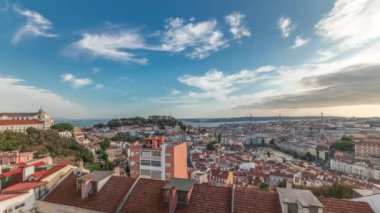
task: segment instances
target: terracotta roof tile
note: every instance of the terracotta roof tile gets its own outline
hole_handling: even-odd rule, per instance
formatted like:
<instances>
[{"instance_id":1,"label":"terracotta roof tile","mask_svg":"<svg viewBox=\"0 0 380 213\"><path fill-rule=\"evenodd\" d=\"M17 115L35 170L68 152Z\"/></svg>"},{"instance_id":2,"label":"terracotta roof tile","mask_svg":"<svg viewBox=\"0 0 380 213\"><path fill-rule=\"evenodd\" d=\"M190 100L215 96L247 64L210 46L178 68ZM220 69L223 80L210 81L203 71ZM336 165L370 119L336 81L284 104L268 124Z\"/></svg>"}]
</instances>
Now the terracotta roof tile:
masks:
<instances>
[{"instance_id":1,"label":"terracotta roof tile","mask_svg":"<svg viewBox=\"0 0 380 213\"><path fill-rule=\"evenodd\" d=\"M100 211L107 212L114 212L119 204L122 200L132 185L135 180L129 178L112 176L102 188L99 192L97 192L86 199L82 199L79 191L76 190L77 178L74 174L70 174L66 179L51 192L44 200L45 201L59 204Z\"/></svg>"},{"instance_id":2,"label":"terracotta roof tile","mask_svg":"<svg viewBox=\"0 0 380 213\"><path fill-rule=\"evenodd\" d=\"M236 213L246 213L250 212L253 213L257 212L258 213L265 212L280 213L281 211L280 202L277 193L266 192L262 192L255 189L235 188L235 195L234 204Z\"/></svg>"},{"instance_id":3,"label":"terracotta roof tile","mask_svg":"<svg viewBox=\"0 0 380 213\"><path fill-rule=\"evenodd\" d=\"M27 125L38 124L42 124L43 122L36 120L0 120L0 126L3 125Z\"/></svg>"},{"instance_id":4,"label":"terracotta roof tile","mask_svg":"<svg viewBox=\"0 0 380 213\"><path fill-rule=\"evenodd\" d=\"M22 192L30 190L28 189L33 189L47 184L47 182L22 182L9 187L3 190L2 193L18 192Z\"/></svg>"},{"instance_id":5,"label":"terracotta roof tile","mask_svg":"<svg viewBox=\"0 0 380 213\"><path fill-rule=\"evenodd\" d=\"M374 213L374 212L368 204L368 203L363 202L359 202L344 200L335 199L331 198L319 198L320 202L324 205L324 209L323 212L326 213Z\"/></svg>"}]
</instances>

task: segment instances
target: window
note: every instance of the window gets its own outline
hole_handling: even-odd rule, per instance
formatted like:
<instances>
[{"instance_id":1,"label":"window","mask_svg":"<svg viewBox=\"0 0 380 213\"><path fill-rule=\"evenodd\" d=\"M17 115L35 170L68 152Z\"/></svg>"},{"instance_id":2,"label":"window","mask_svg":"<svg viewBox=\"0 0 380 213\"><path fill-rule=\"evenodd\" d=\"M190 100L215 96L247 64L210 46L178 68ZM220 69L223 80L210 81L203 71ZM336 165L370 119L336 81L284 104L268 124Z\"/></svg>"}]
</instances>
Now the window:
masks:
<instances>
[{"instance_id":1,"label":"window","mask_svg":"<svg viewBox=\"0 0 380 213\"><path fill-rule=\"evenodd\" d=\"M161 156L161 152L159 151L153 151L152 154L152 156L159 157Z\"/></svg>"},{"instance_id":2,"label":"window","mask_svg":"<svg viewBox=\"0 0 380 213\"><path fill-rule=\"evenodd\" d=\"M290 203L288 204L287 205L288 209L288 213L298 213L298 205L294 203Z\"/></svg>"},{"instance_id":3,"label":"window","mask_svg":"<svg viewBox=\"0 0 380 213\"><path fill-rule=\"evenodd\" d=\"M318 207L314 207L313 206L309 207L309 213L318 213Z\"/></svg>"},{"instance_id":4,"label":"window","mask_svg":"<svg viewBox=\"0 0 380 213\"><path fill-rule=\"evenodd\" d=\"M167 163L165 164L166 168L170 168L171 167L171 163Z\"/></svg>"},{"instance_id":5,"label":"window","mask_svg":"<svg viewBox=\"0 0 380 213\"><path fill-rule=\"evenodd\" d=\"M141 154L142 157L148 157L146 158L150 157L150 151L142 151Z\"/></svg>"},{"instance_id":6,"label":"window","mask_svg":"<svg viewBox=\"0 0 380 213\"><path fill-rule=\"evenodd\" d=\"M150 170L141 169L141 175L146 176L150 176Z\"/></svg>"},{"instance_id":7,"label":"window","mask_svg":"<svg viewBox=\"0 0 380 213\"><path fill-rule=\"evenodd\" d=\"M141 165L148 166L150 166L150 161L148 160L141 160Z\"/></svg>"},{"instance_id":8,"label":"window","mask_svg":"<svg viewBox=\"0 0 380 213\"><path fill-rule=\"evenodd\" d=\"M161 161L151 161L151 166L157 167L161 167Z\"/></svg>"}]
</instances>

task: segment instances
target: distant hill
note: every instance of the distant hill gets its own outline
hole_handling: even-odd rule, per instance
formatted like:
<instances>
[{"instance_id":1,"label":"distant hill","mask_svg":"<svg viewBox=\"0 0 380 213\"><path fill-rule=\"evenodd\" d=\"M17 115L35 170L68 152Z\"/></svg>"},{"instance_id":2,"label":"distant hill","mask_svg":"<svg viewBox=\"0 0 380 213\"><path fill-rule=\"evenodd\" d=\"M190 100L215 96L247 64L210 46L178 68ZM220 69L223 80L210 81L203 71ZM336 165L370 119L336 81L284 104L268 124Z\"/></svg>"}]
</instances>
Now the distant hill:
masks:
<instances>
[{"instance_id":1,"label":"distant hill","mask_svg":"<svg viewBox=\"0 0 380 213\"><path fill-rule=\"evenodd\" d=\"M152 126L156 125L160 128L164 128L165 126L169 126L173 127L177 125L178 125L182 128L180 129L184 129L186 128L182 121L178 120L173 117L169 116L149 116L148 118L140 117L123 118L117 119L113 119L109 121L108 121L106 125L111 128L116 127L124 126L135 125L142 127Z\"/></svg>"},{"instance_id":2,"label":"distant hill","mask_svg":"<svg viewBox=\"0 0 380 213\"><path fill-rule=\"evenodd\" d=\"M290 120L288 121L295 120L317 120L322 118L319 116L307 116L291 117L287 117L271 116L269 117L243 117L223 118L203 118L185 119L181 119L182 121L196 123L215 122L239 122L258 121L285 121ZM342 117L337 117L333 116L335 117L323 117L326 119L340 118Z\"/></svg>"}]
</instances>

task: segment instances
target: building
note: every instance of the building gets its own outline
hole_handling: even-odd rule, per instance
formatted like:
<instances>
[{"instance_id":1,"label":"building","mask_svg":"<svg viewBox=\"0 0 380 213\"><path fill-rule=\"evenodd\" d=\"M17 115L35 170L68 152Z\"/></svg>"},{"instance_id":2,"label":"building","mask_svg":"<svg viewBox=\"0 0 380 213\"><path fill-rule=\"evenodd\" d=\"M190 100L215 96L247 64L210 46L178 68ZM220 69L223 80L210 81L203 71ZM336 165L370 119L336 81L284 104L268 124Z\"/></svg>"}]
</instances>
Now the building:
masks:
<instances>
[{"instance_id":1,"label":"building","mask_svg":"<svg viewBox=\"0 0 380 213\"><path fill-rule=\"evenodd\" d=\"M45 213L52 212L83 212L87 213L102 212L124 212L187 213L215 212L222 213L252 213L256 212L277 213L299 213L331 213L335 212L346 213L374 213L369 204L365 202L333 199L329 198L316 198L309 190L283 189L277 189L277 192L262 192L255 189L232 187L221 187L204 184L195 184L194 180L188 179L174 178L169 181L140 178L135 179L131 178L114 176L105 172L86 174L71 174L65 179L43 199L37 201L37 212Z\"/></svg>"},{"instance_id":2,"label":"building","mask_svg":"<svg viewBox=\"0 0 380 213\"><path fill-rule=\"evenodd\" d=\"M355 156L356 158L365 159L369 159L371 155L372 156L379 156L380 154L380 141L367 140L363 140L356 143L355 144Z\"/></svg>"},{"instance_id":3,"label":"building","mask_svg":"<svg viewBox=\"0 0 380 213\"><path fill-rule=\"evenodd\" d=\"M130 158L131 178L137 178L140 174L142 177L160 180L169 180L174 177L181 178L188 178L187 169L187 145L185 142L181 143L165 143L165 137L160 137L155 136L147 138L147 144L141 144L136 142L130 146Z\"/></svg>"},{"instance_id":4,"label":"building","mask_svg":"<svg viewBox=\"0 0 380 213\"><path fill-rule=\"evenodd\" d=\"M217 186L231 186L233 183L234 177L233 172L229 171L225 171L220 169L212 169L210 173L209 179L209 183L212 185Z\"/></svg>"},{"instance_id":5,"label":"building","mask_svg":"<svg viewBox=\"0 0 380 213\"><path fill-rule=\"evenodd\" d=\"M24 183L20 183L1 191L0 198L0 212L35 212L36 208L36 200L41 198L47 193L46 182L26 182Z\"/></svg>"},{"instance_id":6,"label":"building","mask_svg":"<svg viewBox=\"0 0 380 213\"><path fill-rule=\"evenodd\" d=\"M335 155L334 159L330 159L330 169L336 171L346 174L351 174L359 176L363 178L368 178L378 180L380 180L380 168L370 165L368 163L361 161L356 161L353 157L345 156L341 156Z\"/></svg>"},{"instance_id":7,"label":"building","mask_svg":"<svg viewBox=\"0 0 380 213\"><path fill-rule=\"evenodd\" d=\"M0 132L6 131L6 130L25 133L27 128L32 128L44 130L45 129L50 129L51 126L54 125L54 121L52 117L44 111L41 108L38 112L32 113L0 113Z\"/></svg>"},{"instance_id":8,"label":"building","mask_svg":"<svg viewBox=\"0 0 380 213\"><path fill-rule=\"evenodd\" d=\"M33 160L33 152L25 152L13 151L11 152L0 152L0 165L17 164L27 162L31 160Z\"/></svg>"}]
</instances>

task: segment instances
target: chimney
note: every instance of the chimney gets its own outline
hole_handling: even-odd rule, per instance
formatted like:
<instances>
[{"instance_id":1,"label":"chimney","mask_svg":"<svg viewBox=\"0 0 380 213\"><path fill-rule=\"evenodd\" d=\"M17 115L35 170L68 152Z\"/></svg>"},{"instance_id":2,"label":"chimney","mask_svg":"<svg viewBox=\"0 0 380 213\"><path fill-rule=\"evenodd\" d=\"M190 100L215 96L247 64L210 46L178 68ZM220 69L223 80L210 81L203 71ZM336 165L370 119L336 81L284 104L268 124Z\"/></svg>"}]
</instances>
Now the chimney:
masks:
<instances>
[{"instance_id":1,"label":"chimney","mask_svg":"<svg viewBox=\"0 0 380 213\"><path fill-rule=\"evenodd\" d=\"M84 165L83 160L80 160L79 163L79 167L80 169L84 169Z\"/></svg>"},{"instance_id":2,"label":"chimney","mask_svg":"<svg viewBox=\"0 0 380 213\"><path fill-rule=\"evenodd\" d=\"M89 195L93 193L92 188L92 184L91 179L86 179L88 180L81 180L80 182L81 198L84 199L88 197Z\"/></svg>"},{"instance_id":3,"label":"chimney","mask_svg":"<svg viewBox=\"0 0 380 213\"><path fill-rule=\"evenodd\" d=\"M152 147L153 149L157 149L158 147L158 143L157 145L158 141L156 139L152 139Z\"/></svg>"},{"instance_id":4,"label":"chimney","mask_svg":"<svg viewBox=\"0 0 380 213\"><path fill-rule=\"evenodd\" d=\"M169 213L174 213L176 208L178 199L178 195L177 192L176 187L173 186L169 192L168 196L169 208Z\"/></svg>"}]
</instances>

